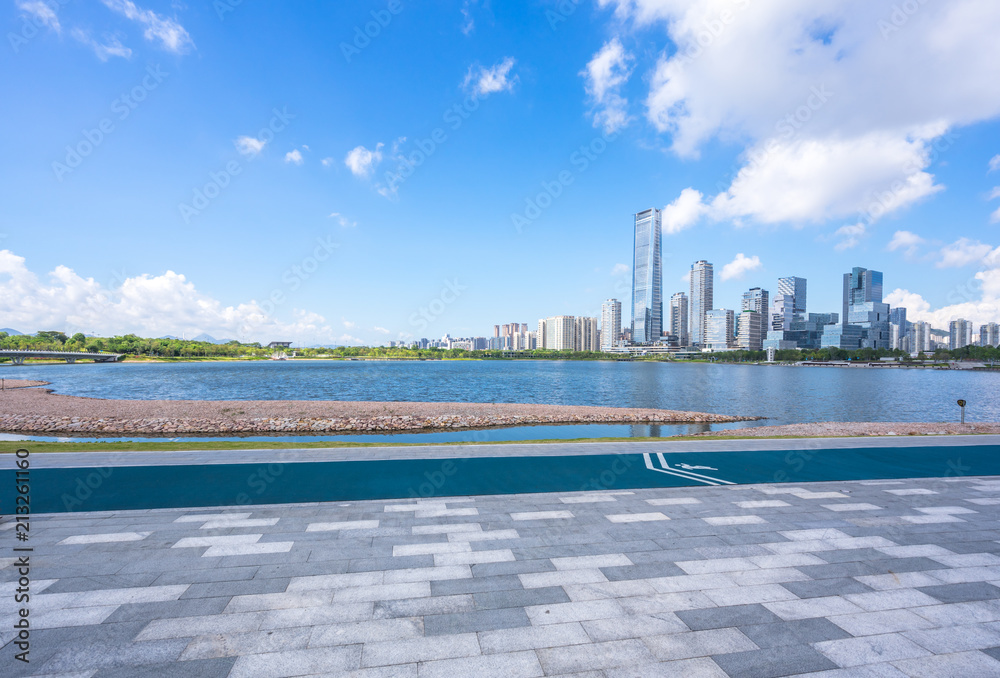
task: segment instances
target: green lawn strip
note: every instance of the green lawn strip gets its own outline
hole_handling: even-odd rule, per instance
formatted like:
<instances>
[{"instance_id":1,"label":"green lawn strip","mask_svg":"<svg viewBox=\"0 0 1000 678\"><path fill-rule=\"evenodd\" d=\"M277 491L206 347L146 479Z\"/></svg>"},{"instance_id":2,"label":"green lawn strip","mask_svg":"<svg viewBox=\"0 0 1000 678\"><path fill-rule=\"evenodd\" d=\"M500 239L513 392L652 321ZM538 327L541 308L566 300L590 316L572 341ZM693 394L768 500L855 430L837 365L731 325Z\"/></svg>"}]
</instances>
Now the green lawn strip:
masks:
<instances>
[{"instance_id":1,"label":"green lawn strip","mask_svg":"<svg viewBox=\"0 0 1000 678\"><path fill-rule=\"evenodd\" d=\"M680 435L682 436L618 438L613 437L591 438L522 440L512 441L469 441L400 443L396 442L352 442L327 440L311 442L277 441L189 441L85 443L20 441L0 442L0 454L12 453L21 448L28 448L32 453L57 452L157 451L220 450L297 449L322 449L384 447L545 444L568 443L624 443L637 442L719 440L725 441L748 440L773 440L868 437L873 438L907 438L916 436L909 436L805 435L793 435L761 437L757 436L714 436ZM993 435L987 433L947 434L948 435ZM921 437L928 434L917 434Z\"/></svg>"}]
</instances>

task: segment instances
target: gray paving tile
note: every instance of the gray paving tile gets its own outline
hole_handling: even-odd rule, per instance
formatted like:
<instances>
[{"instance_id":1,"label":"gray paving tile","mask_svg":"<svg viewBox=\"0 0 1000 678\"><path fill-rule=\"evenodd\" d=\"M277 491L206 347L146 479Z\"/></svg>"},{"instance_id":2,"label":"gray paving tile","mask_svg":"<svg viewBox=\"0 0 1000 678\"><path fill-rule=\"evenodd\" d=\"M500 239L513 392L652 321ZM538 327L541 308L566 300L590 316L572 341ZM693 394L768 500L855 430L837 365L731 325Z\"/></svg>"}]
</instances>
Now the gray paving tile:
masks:
<instances>
[{"instance_id":1,"label":"gray paving tile","mask_svg":"<svg viewBox=\"0 0 1000 678\"><path fill-rule=\"evenodd\" d=\"M639 640L623 640L583 645L577 645L535 650L546 675L556 675L577 672L652 663L655 659L646 646Z\"/></svg>"},{"instance_id":2,"label":"gray paving tile","mask_svg":"<svg viewBox=\"0 0 1000 678\"><path fill-rule=\"evenodd\" d=\"M930 652L899 634L887 634L857 638L821 642L814 645L817 650L839 666L848 668L863 665L904 659L923 658L931 655Z\"/></svg>"},{"instance_id":3,"label":"gray paving tile","mask_svg":"<svg viewBox=\"0 0 1000 678\"><path fill-rule=\"evenodd\" d=\"M957 653L892 662L894 666L900 669L912 678L967 678L983 676L995 676L1000 675L1000 662L991 656L978 652L963 652Z\"/></svg>"},{"instance_id":4,"label":"gray paving tile","mask_svg":"<svg viewBox=\"0 0 1000 678\"><path fill-rule=\"evenodd\" d=\"M570 598L562 587L554 586L528 589L514 589L482 592L473 594L476 609L490 609L519 607L570 602Z\"/></svg>"},{"instance_id":5,"label":"gray paving tile","mask_svg":"<svg viewBox=\"0 0 1000 678\"><path fill-rule=\"evenodd\" d=\"M138 642L125 645L113 645L109 644L95 645L90 644L82 645L63 644L40 668L40 673L66 673L91 669L112 668L171 662L177 660L188 643L182 639L166 639L146 642Z\"/></svg>"},{"instance_id":6,"label":"gray paving tile","mask_svg":"<svg viewBox=\"0 0 1000 678\"><path fill-rule=\"evenodd\" d=\"M148 603L140 603L121 605L108 617L104 624L142 620L150 620L207 615L220 614L230 602L231 596L207 597Z\"/></svg>"},{"instance_id":7,"label":"gray paving tile","mask_svg":"<svg viewBox=\"0 0 1000 678\"><path fill-rule=\"evenodd\" d=\"M181 599L204 598L214 598L224 596L238 596L243 595L277 593L285 591L289 583L290 578L276 578L274 579L257 579L230 581L221 581L191 584L187 590L181 595Z\"/></svg>"},{"instance_id":8,"label":"gray paving tile","mask_svg":"<svg viewBox=\"0 0 1000 678\"><path fill-rule=\"evenodd\" d=\"M692 630L718 629L759 624L772 624L782 621L777 615L759 604L750 604L706 609L682 610L675 613Z\"/></svg>"},{"instance_id":9,"label":"gray paving tile","mask_svg":"<svg viewBox=\"0 0 1000 678\"><path fill-rule=\"evenodd\" d=\"M1000 598L1000 587L984 582L961 583L917 588L917 590L945 603L952 603L987 600Z\"/></svg>"},{"instance_id":10,"label":"gray paving tile","mask_svg":"<svg viewBox=\"0 0 1000 678\"><path fill-rule=\"evenodd\" d=\"M424 617L424 630L426 637L468 633L529 626L531 622L523 608L502 608L487 610L479 610L449 614L428 615Z\"/></svg>"},{"instance_id":11,"label":"gray paving tile","mask_svg":"<svg viewBox=\"0 0 1000 678\"><path fill-rule=\"evenodd\" d=\"M782 647L792 645L806 645L817 642L848 638L852 635L839 626L824 618L812 618L793 621L741 626L740 630L752 641L761 648Z\"/></svg>"},{"instance_id":12,"label":"gray paving tile","mask_svg":"<svg viewBox=\"0 0 1000 678\"><path fill-rule=\"evenodd\" d=\"M782 647L780 652L776 652L772 649L765 649L719 655L715 655L711 658L730 676L742 678L774 678L839 668L837 664L807 645L787 645Z\"/></svg>"},{"instance_id":13,"label":"gray paving tile","mask_svg":"<svg viewBox=\"0 0 1000 678\"><path fill-rule=\"evenodd\" d=\"M489 576L471 577L473 578L432 581L431 586L432 595L437 596L460 594L468 594L492 591L502 591L523 588L520 580L516 575Z\"/></svg>"},{"instance_id":14,"label":"gray paving tile","mask_svg":"<svg viewBox=\"0 0 1000 678\"><path fill-rule=\"evenodd\" d=\"M654 578L661 577L684 575L685 571L670 562L651 562L647 563L625 566L603 567L598 569L611 581Z\"/></svg>"},{"instance_id":15,"label":"gray paving tile","mask_svg":"<svg viewBox=\"0 0 1000 678\"><path fill-rule=\"evenodd\" d=\"M222 658L144 665L134 665L112 669L103 669L96 674L95 678L208 678L228 676L237 657L224 657Z\"/></svg>"},{"instance_id":16,"label":"gray paving tile","mask_svg":"<svg viewBox=\"0 0 1000 678\"><path fill-rule=\"evenodd\" d=\"M823 579L802 581L784 582L780 584L801 599L811 598L869 592L874 590L853 578L834 578L832 579Z\"/></svg>"}]
</instances>

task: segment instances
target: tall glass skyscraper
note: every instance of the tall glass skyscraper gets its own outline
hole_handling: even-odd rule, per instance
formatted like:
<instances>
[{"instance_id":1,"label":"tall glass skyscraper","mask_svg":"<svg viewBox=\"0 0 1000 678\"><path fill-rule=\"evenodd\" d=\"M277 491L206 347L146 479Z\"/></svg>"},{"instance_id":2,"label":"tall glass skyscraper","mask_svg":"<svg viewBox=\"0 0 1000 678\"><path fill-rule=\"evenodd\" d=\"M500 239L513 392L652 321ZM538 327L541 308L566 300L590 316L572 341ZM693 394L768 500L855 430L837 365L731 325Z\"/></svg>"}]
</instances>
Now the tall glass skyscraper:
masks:
<instances>
[{"instance_id":1,"label":"tall glass skyscraper","mask_svg":"<svg viewBox=\"0 0 1000 678\"><path fill-rule=\"evenodd\" d=\"M669 334L677 337L679 346L685 347L689 345L689 312L687 295L682 292L679 292L672 295L670 302L670 309Z\"/></svg>"},{"instance_id":2,"label":"tall glass skyscraper","mask_svg":"<svg viewBox=\"0 0 1000 678\"><path fill-rule=\"evenodd\" d=\"M703 346L707 345L706 334L706 314L714 307L714 270L712 264L704 260L700 260L692 265L690 275L690 297L689 306L690 328L689 338L692 345Z\"/></svg>"},{"instance_id":3,"label":"tall glass skyscraper","mask_svg":"<svg viewBox=\"0 0 1000 678\"><path fill-rule=\"evenodd\" d=\"M632 342L637 343L650 343L659 340L663 333L662 270L661 235L662 217L661 210L653 208L634 214L634 246L632 300Z\"/></svg>"}]
</instances>

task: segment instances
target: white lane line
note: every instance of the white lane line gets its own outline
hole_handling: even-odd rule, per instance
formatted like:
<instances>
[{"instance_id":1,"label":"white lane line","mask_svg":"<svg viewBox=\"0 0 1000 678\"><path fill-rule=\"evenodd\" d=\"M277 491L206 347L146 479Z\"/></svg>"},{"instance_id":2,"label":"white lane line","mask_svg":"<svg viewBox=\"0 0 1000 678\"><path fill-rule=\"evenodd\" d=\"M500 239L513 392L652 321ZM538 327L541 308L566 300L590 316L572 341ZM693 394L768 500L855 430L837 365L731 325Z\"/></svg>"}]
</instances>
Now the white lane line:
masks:
<instances>
[{"instance_id":1,"label":"white lane line","mask_svg":"<svg viewBox=\"0 0 1000 678\"><path fill-rule=\"evenodd\" d=\"M691 476L710 480L720 484L735 485L736 483L701 474L695 473L691 471L683 470L674 467L670 467L662 453L657 453L658 458L665 468L681 473L687 474Z\"/></svg>"},{"instance_id":2,"label":"white lane line","mask_svg":"<svg viewBox=\"0 0 1000 678\"><path fill-rule=\"evenodd\" d=\"M654 466L649 453L643 453L647 469L663 473L691 481L691 480L709 485L717 486L721 483L694 477L670 470L665 470Z\"/></svg>"}]
</instances>

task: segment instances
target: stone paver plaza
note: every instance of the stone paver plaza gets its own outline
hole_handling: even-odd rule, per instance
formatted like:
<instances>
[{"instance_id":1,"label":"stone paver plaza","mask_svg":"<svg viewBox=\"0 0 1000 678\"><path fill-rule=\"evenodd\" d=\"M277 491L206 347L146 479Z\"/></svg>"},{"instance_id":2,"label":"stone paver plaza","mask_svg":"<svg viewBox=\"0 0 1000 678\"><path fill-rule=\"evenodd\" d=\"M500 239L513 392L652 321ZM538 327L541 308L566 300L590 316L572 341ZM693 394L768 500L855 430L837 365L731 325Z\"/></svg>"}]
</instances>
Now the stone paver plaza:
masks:
<instances>
[{"instance_id":1,"label":"stone paver plaza","mask_svg":"<svg viewBox=\"0 0 1000 678\"><path fill-rule=\"evenodd\" d=\"M180 509L34 516L32 526L31 664L14 661L10 605L2 607L3 676L116 676L506 676L829 676L1000 676L1000 478L932 479L688 488L198 509ZM1 561L2 599L11 600L17 574L9 559Z\"/></svg>"}]
</instances>

